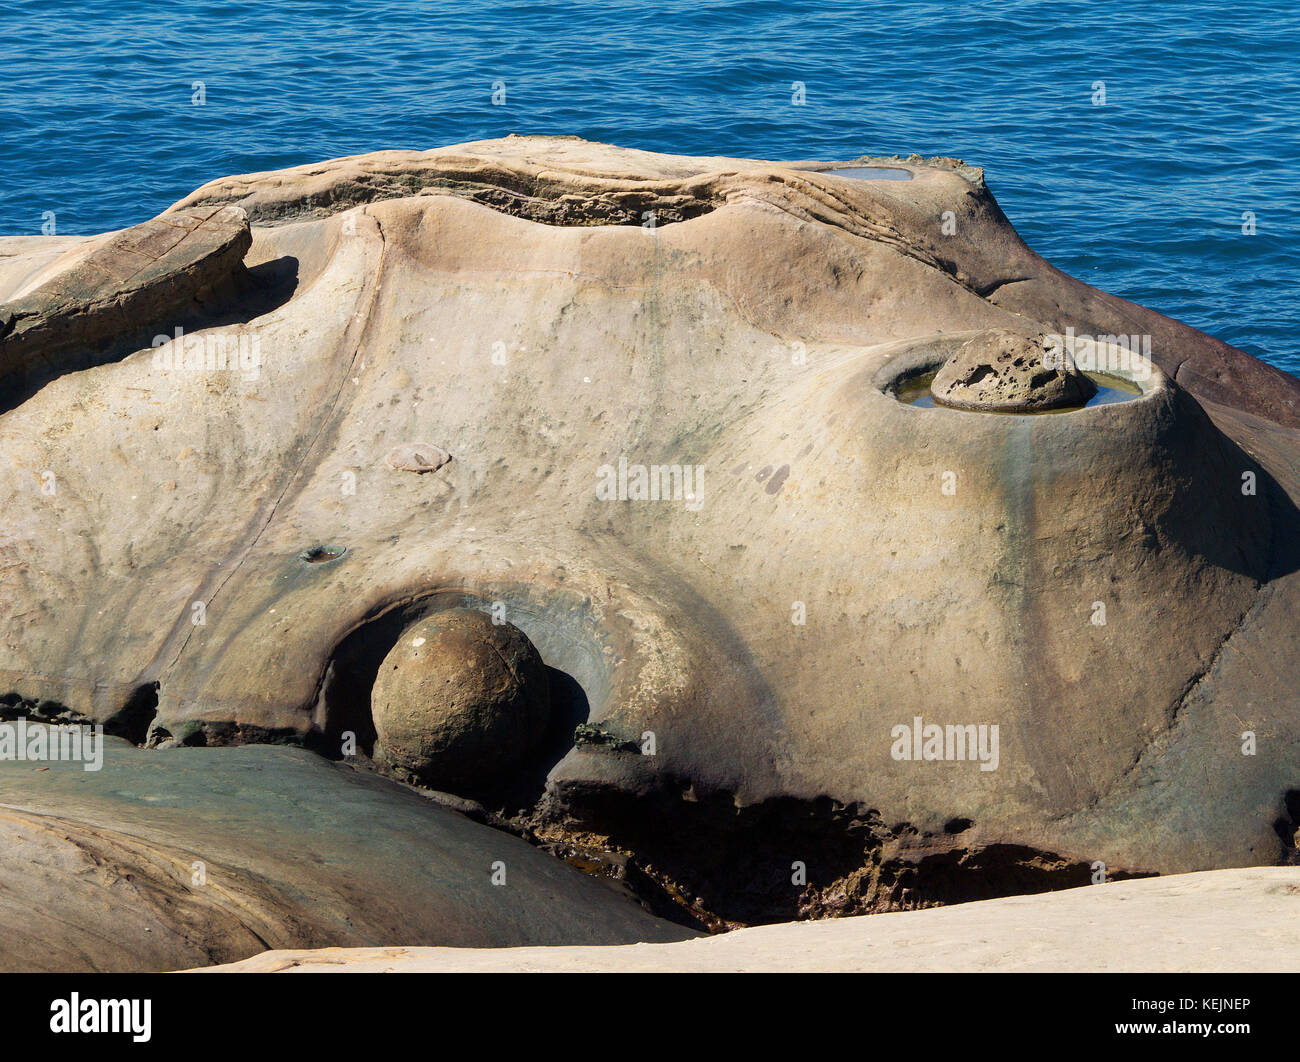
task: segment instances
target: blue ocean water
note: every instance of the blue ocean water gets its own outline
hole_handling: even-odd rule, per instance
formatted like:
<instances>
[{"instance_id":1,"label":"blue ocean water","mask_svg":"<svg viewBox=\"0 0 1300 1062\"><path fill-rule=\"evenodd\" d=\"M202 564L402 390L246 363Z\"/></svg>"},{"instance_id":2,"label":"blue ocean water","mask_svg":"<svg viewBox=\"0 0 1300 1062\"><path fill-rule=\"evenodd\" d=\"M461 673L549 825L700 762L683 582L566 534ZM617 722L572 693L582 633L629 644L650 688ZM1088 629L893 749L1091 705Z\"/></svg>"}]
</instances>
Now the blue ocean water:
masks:
<instances>
[{"instance_id":1,"label":"blue ocean water","mask_svg":"<svg viewBox=\"0 0 1300 1062\"><path fill-rule=\"evenodd\" d=\"M1005 0L999 3L736 0L471 3L460 0L193 0L8 0L0 14L0 234L37 233L48 210L62 233L95 233L145 220L209 179L384 148L423 148L514 133L564 133L657 151L783 158L849 158L862 154L951 154L981 167L1006 213L1031 246L1070 274L1194 325L1292 372L1300 372L1300 269L1300 184L1294 168L1300 146L1300 9L1290 0L1229 4L1208 0L1161 4L1132 0ZM491 102L496 82L504 83L505 104ZM194 105L195 81L204 82L205 102Z\"/></svg>"}]
</instances>

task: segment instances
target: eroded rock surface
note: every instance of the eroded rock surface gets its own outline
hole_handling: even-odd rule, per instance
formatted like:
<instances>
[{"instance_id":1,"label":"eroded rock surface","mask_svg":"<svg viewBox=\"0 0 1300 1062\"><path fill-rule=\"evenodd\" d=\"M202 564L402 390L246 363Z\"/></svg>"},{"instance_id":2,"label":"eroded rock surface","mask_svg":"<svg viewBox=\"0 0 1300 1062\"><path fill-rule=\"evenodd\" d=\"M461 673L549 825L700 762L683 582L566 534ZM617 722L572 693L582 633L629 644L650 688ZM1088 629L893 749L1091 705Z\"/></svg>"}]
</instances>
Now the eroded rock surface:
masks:
<instances>
[{"instance_id":1,"label":"eroded rock surface","mask_svg":"<svg viewBox=\"0 0 1300 1062\"><path fill-rule=\"evenodd\" d=\"M858 180L827 172L835 162L669 157L560 138L510 138L424 152L391 152L212 182L172 209L244 209L254 224L249 271L294 264L292 295L243 321L204 328L204 339L256 333L258 373L159 369L149 348L55 379L0 419L8 475L0 501L0 690L107 721L156 690L158 731L212 744L272 738L337 750L349 732L373 749L370 695L381 662L408 626L450 608L496 608L536 646L587 740L556 752L535 824L555 842L639 853L675 882L684 901L727 921L878 909L1072 884L1097 861L1117 875L1277 862L1292 849L1300 716L1295 630L1300 610L1300 383L1208 336L1063 275L1023 245L976 170L943 160L892 160L911 180ZM1052 416L974 416L898 402L898 381L939 370L969 339L1001 330L1050 335L1149 338L1153 365L1132 401ZM1 292L77 251L65 241L45 252L27 242L0 263ZM456 459L418 475L400 474L384 456L410 441L433 441Z\"/></svg>"}]
</instances>

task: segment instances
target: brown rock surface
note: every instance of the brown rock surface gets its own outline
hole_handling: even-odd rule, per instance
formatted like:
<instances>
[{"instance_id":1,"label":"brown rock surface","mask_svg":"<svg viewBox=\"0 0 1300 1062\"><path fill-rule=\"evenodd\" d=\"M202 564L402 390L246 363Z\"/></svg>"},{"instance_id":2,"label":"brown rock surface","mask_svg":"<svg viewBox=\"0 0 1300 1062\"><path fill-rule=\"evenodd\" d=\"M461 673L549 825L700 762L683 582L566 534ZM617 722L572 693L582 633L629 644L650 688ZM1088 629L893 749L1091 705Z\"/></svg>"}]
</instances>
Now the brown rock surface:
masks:
<instances>
[{"instance_id":1,"label":"brown rock surface","mask_svg":"<svg viewBox=\"0 0 1300 1062\"><path fill-rule=\"evenodd\" d=\"M1081 406L1097 392L1096 385L1075 367L1067 355L1062 355L1062 366L1054 366L1049 359L1050 351L1041 336L1030 336L1010 330L994 330L968 339L941 367L930 386L935 403L949 408L995 412L1031 412Z\"/></svg>"},{"instance_id":2,"label":"brown rock surface","mask_svg":"<svg viewBox=\"0 0 1300 1062\"><path fill-rule=\"evenodd\" d=\"M767 918L968 898L1085 880L1094 860L1118 870L1174 872L1281 860L1296 818L1300 607L1300 382L1210 337L1062 275L1023 244L976 171L944 161L894 160L910 180L862 181L826 172L831 162L669 157L560 138L510 138L423 152L389 152L212 182L173 209L240 207L254 222L250 271L293 263L291 291L247 320L204 328L205 339L253 331L261 344L260 375L158 370L147 347L54 380L0 418L7 475L0 497L0 690L110 720L156 690L159 729L216 742L274 738L336 744L346 731L366 735L373 677L402 630L441 608L503 605L549 666L568 679L591 730L549 771L548 824L646 852L722 915ZM1149 335L1156 370L1140 398L1056 416L974 416L904 405L893 396L903 375L936 371L966 340L999 328L1057 334ZM898 757L894 731L919 726L1000 728L998 764ZM398 473L383 457L410 440L434 442L456 458L422 475ZM0 290L11 291L54 262L28 243L0 264ZM690 471L695 496L640 500L629 484L671 482ZM794 861L807 861L808 886L791 888Z\"/></svg>"}]
</instances>

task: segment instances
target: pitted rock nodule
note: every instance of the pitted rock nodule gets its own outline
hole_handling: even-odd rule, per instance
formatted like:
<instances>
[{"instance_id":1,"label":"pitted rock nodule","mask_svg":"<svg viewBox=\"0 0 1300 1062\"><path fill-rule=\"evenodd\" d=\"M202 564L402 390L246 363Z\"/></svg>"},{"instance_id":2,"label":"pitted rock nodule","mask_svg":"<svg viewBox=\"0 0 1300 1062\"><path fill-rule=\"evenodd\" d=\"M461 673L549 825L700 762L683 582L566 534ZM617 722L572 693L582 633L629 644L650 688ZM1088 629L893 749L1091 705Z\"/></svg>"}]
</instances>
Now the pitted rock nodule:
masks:
<instances>
[{"instance_id":1,"label":"pitted rock nodule","mask_svg":"<svg viewBox=\"0 0 1300 1062\"><path fill-rule=\"evenodd\" d=\"M540 654L520 629L507 623L495 624L487 614L471 609L454 609L433 614L408 627L380 666L372 693L372 713L377 734L376 759L399 774L436 789L478 791L507 779L509 772L534 751L547 726L550 712L548 678Z\"/></svg>"},{"instance_id":2,"label":"pitted rock nodule","mask_svg":"<svg viewBox=\"0 0 1300 1062\"><path fill-rule=\"evenodd\" d=\"M451 460L451 454L439 447L424 443L402 443L392 448L385 456L385 463L394 470L415 472L420 474L438 470Z\"/></svg>"},{"instance_id":3,"label":"pitted rock nodule","mask_svg":"<svg viewBox=\"0 0 1300 1062\"><path fill-rule=\"evenodd\" d=\"M998 328L976 336L961 346L936 374L930 388L936 404L954 409L1005 412L1029 412L1082 406L1098 392L1096 384L1076 368L1069 355L1050 350L1042 335L1032 336Z\"/></svg>"}]
</instances>

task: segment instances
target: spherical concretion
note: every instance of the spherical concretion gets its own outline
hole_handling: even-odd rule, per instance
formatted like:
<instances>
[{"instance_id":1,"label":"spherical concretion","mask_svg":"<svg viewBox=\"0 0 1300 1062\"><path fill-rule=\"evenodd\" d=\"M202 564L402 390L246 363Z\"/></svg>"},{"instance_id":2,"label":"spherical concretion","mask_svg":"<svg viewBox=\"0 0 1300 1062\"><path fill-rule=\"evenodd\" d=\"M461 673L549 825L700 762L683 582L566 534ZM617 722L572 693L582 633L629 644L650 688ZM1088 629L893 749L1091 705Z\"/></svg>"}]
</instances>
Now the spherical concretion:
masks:
<instances>
[{"instance_id":1,"label":"spherical concretion","mask_svg":"<svg viewBox=\"0 0 1300 1062\"><path fill-rule=\"evenodd\" d=\"M520 629L507 623L495 624L490 616L472 609L456 609L430 614L408 627L382 662L372 690L372 713L376 732L375 759L408 779L434 788L477 791L501 782L535 749L548 725L550 711L548 677L540 654Z\"/></svg>"},{"instance_id":2,"label":"spherical concretion","mask_svg":"<svg viewBox=\"0 0 1300 1062\"><path fill-rule=\"evenodd\" d=\"M936 404L958 409L1004 412L1028 412L1083 405L1098 392L1095 383L1077 369L1064 348L1051 346L1042 336L1032 336L1004 329L983 332L964 343L940 369L930 387Z\"/></svg>"}]
</instances>

